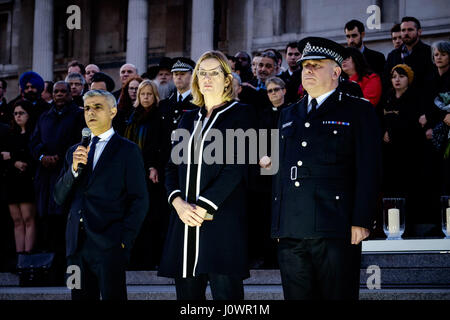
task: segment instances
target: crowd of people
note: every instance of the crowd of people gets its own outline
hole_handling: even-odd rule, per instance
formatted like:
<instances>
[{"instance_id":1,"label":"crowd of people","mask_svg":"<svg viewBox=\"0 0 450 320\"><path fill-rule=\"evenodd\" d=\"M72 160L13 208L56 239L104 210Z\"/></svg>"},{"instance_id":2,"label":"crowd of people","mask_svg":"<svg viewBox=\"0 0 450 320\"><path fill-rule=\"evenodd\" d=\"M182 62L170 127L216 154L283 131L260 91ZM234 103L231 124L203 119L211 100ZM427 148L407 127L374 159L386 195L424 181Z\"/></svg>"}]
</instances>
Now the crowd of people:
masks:
<instances>
[{"instance_id":1,"label":"crowd of people","mask_svg":"<svg viewBox=\"0 0 450 320\"><path fill-rule=\"evenodd\" d=\"M117 113L112 123L115 132L137 144L143 155L150 206L132 251L129 268L135 270L154 270L163 263L165 273L175 273L168 265L174 260L169 258L173 254L164 244L169 230L168 241L178 241L175 222L170 223L172 204L179 212L179 206L167 201L167 197L173 190L167 189L176 168L170 165L171 134L183 121L183 115L199 107L193 99L191 84L198 82L194 61L186 57L162 58L160 63L141 74L131 62L122 65L119 72L121 84L117 91L112 77L93 64L84 65L77 61L69 63L65 81L45 81L37 72L29 71L19 76L20 94L8 103L5 98L7 82L0 78L0 161L2 214L3 256L9 253L26 254L39 251L48 251L57 253L56 263L65 271L65 237L67 218L67 207L56 204L53 190L62 170L67 149L81 140L81 131L85 126L83 95L90 90L104 90L112 93L117 101ZM344 28L347 45L338 87L349 95L363 97L370 102L378 115L382 130L383 167L379 212L371 237L383 237L381 201L382 197L404 197L406 201L406 237L441 236L440 195L450 194L450 104L449 41L439 41L429 46L421 41L421 24L415 17L406 17L391 29L393 49L386 58L382 53L370 49L364 44L365 26L357 20L348 21ZM233 86L235 96L220 102L238 101L240 105L251 105L249 129L277 129L281 111L308 94L302 84L300 59L304 50L310 45L307 38L287 44L285 49L286 71L282 69L283 56L278 50L269 49L251 54L241 51L227 57L232 76L224 86ZM250 268L277 268L276 242L270 238L272 177L259 174L259 168L265 165L268 157L262 157L259 164L250 168L246 188L241 189L248 194L248 233ZM201 77L214 77L210 70ZM238 203L243 199L233 193Z\"/></svg>"}]
</instances>

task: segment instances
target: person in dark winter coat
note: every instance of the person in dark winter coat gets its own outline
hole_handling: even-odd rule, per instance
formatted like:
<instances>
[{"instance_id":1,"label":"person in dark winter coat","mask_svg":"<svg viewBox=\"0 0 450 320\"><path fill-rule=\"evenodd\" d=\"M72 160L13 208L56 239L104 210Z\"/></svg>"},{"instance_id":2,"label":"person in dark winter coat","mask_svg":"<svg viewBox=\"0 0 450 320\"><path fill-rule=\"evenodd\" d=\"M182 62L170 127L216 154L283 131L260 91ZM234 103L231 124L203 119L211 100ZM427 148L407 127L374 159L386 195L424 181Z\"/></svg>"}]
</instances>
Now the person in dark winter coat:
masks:
<instances>
[{"instance_id":1,"label":"person in dark winter coat","mask_svg":"<svg viewBox=\"0 0 450 320\"><path fill-rule=\"evenodd\" d=\"M64 208L56 204L53 197L54 188L58 177L63 165L64 157L66 152L70 146L80 141L81 137L81 131L84 124L83 112L72 100L70 92L70 86L65 81L60 81L54 84L53 97L54 102L50 110L42 114L37 123L34 131L31 137L30 147L33 158L38 162L35 179L35 185L37 212L41 221L39 227L42 239L40 239L43 249L55 252L59 258L64 259L64 241L65 221ZM66 262L58 260L62 269Z\"/></svg>"},{"instance_id":2,"label":"person in dark winter coat","mask_svg":"<svg viewBox=\"0 0 450 320\"><path fill-rule=\"evenodd\" d=\"M154 269L159 263L166 233L168 222L168 212L164 186L160 180L164 173L164 167L161 152L163 141L163 128L160 111L158 105L160 101L156 83L150 80L145 80L139 84L133 112L128 119L124 134L124 137L136 143L142 151L145 166L147 173L146 178L150 201L151 205L142 226L131 254L130 268L137 270L145 270Z\"/></svg>"},{"instance_id":3,"label":"person in dark winter coat","mask_svg":"<svg viewBox=\"0 0 450 320\"><path fill-rule=\"evenodd\" d=\"M170 217L169 228L158 276L175 278L177 299L186 300L206 300L205 291L209 280L213 299L218 300L228 299L239 300L244 299L243 280L249 276L247 260L247 231L245 182L247 171L247 165L237 163L238 154L235 143L232 153L225 147L233 142L226 138L226 129L238 129L247 130L249 117L248 108L233 100L235 95L232 83L231 69L225 56L219 51L208 51L200 57L193 72L192 86L193 102L201 109L188 112L183 116L178 129L172 137L173 142L172 155L166 170L166 186L169 204L175 209ZM222 154L222 159L210 160L214 155ZM223 144L217 144L218 134L223 138ZM183 149L180 158L180 145Z\"/></svg>"},{"instance_id":4,"label":"person in dark winter coat","mask_svg":"<svg viewBox=\"0 0 450 320\"><path fill-rule=\"evenodd\" d=\"M7 142L10 159L6 177L6 196L11 216L14 223L14 230L16 249L16 254L25 253L29 253L34 249L36 234L36 230L35 215L36 211L35 202L35 195L33 181L36 165L35 161L31 156L28 145L32 129L34 127L35 117L32 103L25 100L16 102L13 113L14 121L12 124L10 134Z\"/></svg>"}]
</instances>

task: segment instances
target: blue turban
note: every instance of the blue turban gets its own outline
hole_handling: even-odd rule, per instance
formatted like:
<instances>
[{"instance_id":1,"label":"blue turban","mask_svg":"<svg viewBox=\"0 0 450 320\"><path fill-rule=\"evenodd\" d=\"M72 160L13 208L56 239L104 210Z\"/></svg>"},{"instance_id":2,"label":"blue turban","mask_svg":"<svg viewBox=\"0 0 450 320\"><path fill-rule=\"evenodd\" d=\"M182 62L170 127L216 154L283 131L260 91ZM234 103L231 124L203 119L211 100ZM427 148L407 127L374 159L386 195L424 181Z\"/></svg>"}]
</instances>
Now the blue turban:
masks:
<instances>
[{"instance_id":1,"label":"blue turban","mask_svg":"<svg viewBox=\"0 0 450 320\"><path fill-rule=\"evenodd\" d=\"M44 86L45 86L43 78L37 73L32 71L30 71L23 73L20 77L19 82L21 89L24 90L26 86L27 83L31 83L38 91L40 93L44 90Z\"/></svg>"}]
</instances>

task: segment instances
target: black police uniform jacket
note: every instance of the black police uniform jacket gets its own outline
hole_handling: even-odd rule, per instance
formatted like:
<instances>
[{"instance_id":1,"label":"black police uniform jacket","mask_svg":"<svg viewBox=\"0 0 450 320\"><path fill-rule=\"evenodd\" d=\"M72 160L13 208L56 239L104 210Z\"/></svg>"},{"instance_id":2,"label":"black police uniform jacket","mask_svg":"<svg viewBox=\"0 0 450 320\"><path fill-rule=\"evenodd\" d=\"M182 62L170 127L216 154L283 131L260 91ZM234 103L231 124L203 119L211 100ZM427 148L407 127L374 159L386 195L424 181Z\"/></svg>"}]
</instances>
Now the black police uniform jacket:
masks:
<instances>
[{"instance_id":1,"label":"black police uniform jacket","mask_svg":"<svg viewBox=\"0 0 450 320\"><path fill-rule=\"evenodd\" d=\"M178 196L190 203L196 204L204 208L213 216L213 220L209 221L205 220L200 227L190 227L182 222L176 211L172 210L166 239L158 275L172 278L191 277L201 274L212 273L238 276L245 278L249 276L247 261L246 183L248 166L237 161L237 155L236 148L231 155L234 160L234 165L228 162L207 164L204 160L204 155L215 140L210 134L215 129L223 135L223 156L227 155L225 148L226 142L226 130L242 128L245 132L249 127L248 123L250 118L248 106L232 101L218 108L214 109L209 119L203 128L207 109L203 108L185 113L176 134L183 128L190 132L188 157L179 165L174 164L172 156L166 169L166 186L169 204ZM172 137L173 145L172 154L182 139ZM201 154L195 157L201 161L193 160L195 145ZM196 136L201 131L202 136L196 144L192 137ZM176 153L184 157L185 152Z\"/></svg>"},{"instance_id":2,"label":"black police uniform jacket","mask_svg":"<svg viewBox=\"0 0 450 320\"><path fill-rule=\"evenodd\" d=\"M159 104L159 108L161 116L163 129L163 140L161 152L164 165L168 162L170 155L171 147L171 143L170 139L172 131L177 129L178 126L184 113L191 110L198 110L198 106L194 105L191 101L193 97L190 94L180 102L177 101L178 93L176 90L169 98L162 100Z\"/></svg>"},{"instance_id":3,"label":"black police uniform jacket","mask_svg":"<svg viewBox=\"0 0 450 320\"><path fill-rule=\"evenodd\" d=\"M372 229L379 184L380 170L381 144L379 124L373 106L365 100L348 95L337 89L311 115L307 114L308 97L306 96L297 103L283 110L279 120L280 138L280 166L273 185L272 212L272 223L271 234L273 238L350 238L352 225Z\"/></svg>"}]
</instances>

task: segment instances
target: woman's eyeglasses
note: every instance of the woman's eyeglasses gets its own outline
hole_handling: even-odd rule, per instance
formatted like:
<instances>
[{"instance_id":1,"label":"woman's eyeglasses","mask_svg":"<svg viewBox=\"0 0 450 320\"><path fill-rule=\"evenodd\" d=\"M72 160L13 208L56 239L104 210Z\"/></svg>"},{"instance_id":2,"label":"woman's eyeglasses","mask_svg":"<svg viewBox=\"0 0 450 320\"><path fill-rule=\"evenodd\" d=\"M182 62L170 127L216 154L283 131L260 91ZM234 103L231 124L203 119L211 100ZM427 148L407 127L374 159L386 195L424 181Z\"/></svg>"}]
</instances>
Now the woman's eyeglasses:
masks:
<instances>
[{"instance_id":1,"label":"woman's eyeglasses","mask_svg":"<svg viewBox=\"0 0 450 320\"><path fill-rule=\"evenodd\" d=\"M223 71L219 70L221 71L216 70L210 71L198 70L197 73L198 77L202 79L206 78L208 76L210 78L214 78L218 76L222 72L223 74Z\"/></svg>"},{"instance_id":2,"label":"woman's eyeglasses","mask_svg":"<svg viewBox=\"0 0 450 320\"><path fill-rule=\"evenodd\" d=\"M13 115L16 116L20 115L21 116L26 114L26 112L22 111L17 111L19 112L14 112Z\"/></svg>"}]
</instances>

